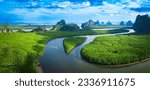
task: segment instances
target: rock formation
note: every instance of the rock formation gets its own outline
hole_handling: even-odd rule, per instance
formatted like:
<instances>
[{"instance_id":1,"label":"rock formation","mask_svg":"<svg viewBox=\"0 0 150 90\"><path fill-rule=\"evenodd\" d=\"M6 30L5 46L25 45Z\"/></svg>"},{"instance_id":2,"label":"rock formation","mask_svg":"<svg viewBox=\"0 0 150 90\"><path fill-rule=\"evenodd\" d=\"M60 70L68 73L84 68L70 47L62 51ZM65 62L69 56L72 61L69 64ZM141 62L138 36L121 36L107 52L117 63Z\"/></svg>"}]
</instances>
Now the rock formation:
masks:
<instances>
[{"instance_id":1,"label":"rock formation","mask_svg":"<svg viewBox=\"0 0 150 90\"><path fill-rule=\"evenodd\" d=\"M146 33L150 33L150 18L147 14L145 15L138 15L136 18L136 20L134 24L133 25L134 30L137 32Z\"/></svg>"}]
</instances>

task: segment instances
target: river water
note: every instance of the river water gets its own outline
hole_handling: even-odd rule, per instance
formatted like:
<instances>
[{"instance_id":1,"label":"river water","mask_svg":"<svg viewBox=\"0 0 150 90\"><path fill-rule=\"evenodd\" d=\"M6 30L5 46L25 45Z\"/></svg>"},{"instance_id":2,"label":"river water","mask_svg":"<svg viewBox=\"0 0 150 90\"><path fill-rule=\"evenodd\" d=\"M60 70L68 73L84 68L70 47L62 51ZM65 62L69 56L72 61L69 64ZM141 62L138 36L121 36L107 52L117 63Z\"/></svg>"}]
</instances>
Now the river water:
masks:
<instances>
[{"instance_id":1,"label":"river water","mask_svg":"<svg viewBox=\"0 0 150 90\"><path fill-rule=\"evenodd\" d=\"M93 41L96 37L112 35L126 34L130 33L134 33L134 30L130 29L129 28L129 32L123 33L112 34L98 35L93 35L79 36L82 37L87 37L87 40L85 42L74 49L72 50L70 54L66 54L63 46L63 42L64 38L59 38L49 41L46 46L43 56L40 59L40 64L42 68L43 72L48 73L88 73L86 72L93 73L112 73L110 72L119 73L125 73L142 72L150 72L150 61L149 61L142 63L129 66L124 67L120 67L116 68L106 67L102 65L93 64L88 62L81 57L80 52L83 47Z\"/></svg>"}]
</instances>

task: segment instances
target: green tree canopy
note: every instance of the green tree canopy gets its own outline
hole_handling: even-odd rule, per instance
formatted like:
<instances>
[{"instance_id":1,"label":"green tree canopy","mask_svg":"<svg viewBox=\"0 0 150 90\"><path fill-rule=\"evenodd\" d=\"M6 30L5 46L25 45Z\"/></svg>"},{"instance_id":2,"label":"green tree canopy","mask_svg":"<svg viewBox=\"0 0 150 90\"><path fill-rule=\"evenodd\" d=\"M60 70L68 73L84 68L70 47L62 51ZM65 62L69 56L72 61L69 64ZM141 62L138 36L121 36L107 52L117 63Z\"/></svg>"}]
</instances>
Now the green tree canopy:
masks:
<instances>
[{"instance_id":1,"label":"green tree canopy","mask_svg":"<svg viewBox=\"0 0 150 90\"><path fill-rule=\"evenodd\" d=\"M131 20L130 20L125 24L128 26L132 26L133 24Z\"/></svg>"},{"instance_id":2,"label":"green tree canopy","mask_svg":"<svg viewBox=\"0 0 150 90\"><path fill-rule=\"evenodd\" d=\"M57 25L62 25L62 26L66 25L66 21L64 19L60 20L58 23L57 21Z\"/></svg>"},{"instance_id":3,"label":"green tree canopy","mask_svg":"<svg viewBox=\"0 0 150 90\"><path fill-rule=\"evenodd\" d=\"M80 27L76 24L72 24L74 23L70 24L67 24L61 27L60 30L61 31L75 31L80 30Z\"/></svg>"},{"instance_id":4,"label":"green tree canopy","mask_svg":"<svg viewBox=\"0 0 150 90\"><path fill-rule=\"evenodd\" d=\"M111 25L113 24L109 21L105 24L107 25Z\"/></svg>"},{"instance_id":5,"label":"green tree canopy","mask_svg":"<svg viewBox=\"0 0 150 90\"><path fill-rule=\"evenodd\" d=\"M121 21L120 24L120 26L125 26L125 25L124 21Z\"/></svg>"}]
</instances>

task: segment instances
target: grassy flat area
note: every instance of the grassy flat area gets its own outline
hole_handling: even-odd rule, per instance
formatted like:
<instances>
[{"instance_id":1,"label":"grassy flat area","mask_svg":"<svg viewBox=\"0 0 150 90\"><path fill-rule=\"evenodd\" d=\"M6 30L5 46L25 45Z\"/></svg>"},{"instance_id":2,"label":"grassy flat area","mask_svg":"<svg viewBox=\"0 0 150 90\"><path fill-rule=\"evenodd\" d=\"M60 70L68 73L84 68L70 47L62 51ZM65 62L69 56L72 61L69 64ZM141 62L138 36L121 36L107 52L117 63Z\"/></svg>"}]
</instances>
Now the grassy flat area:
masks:
<instances>
[{"instance_id":1,"label":"grassy flat area","mask_svg":"<svg viewBox=\"0 0 150 90\"><path fill-rule=\"evenodd\" d=\"M0 33L0 72L35 72L35 66L36 58L40 55L41 55L43 50L45 46L48 41L54 39L54 38L70 36L83 35L102 34L113 33L120 32L124 32L124 30L117 30L119 31L113 30L115 31L111 30L113 31L81 31L71 32L63 31L65 32L57 31L44 32L34 33Z\"/></svg>"},{"instance_id":2,"label":"grassy flat area","mask_svg":"<svg viewBox=\"0 0 150 90\"><path fill-rule=\"evenodd\" d=\"M128 64L134 62L143 60L147 58L150 58L150 35L119 35L115 36L108 36L100 37L96 38L93 42L87 45L82 49L81 53L83 58L87 59L90 62L105 65L113 65L124 64Z\"/></svg>"},{"instance_id":3,"label":"grassy flat area","mask_svg":"<svg viewBox=\"0 0 150 90\"><path fill-rule=\"evenodd\" d=\"M63 42L65 51L67 52L65 53L70 53L72 49L73 49L77 46L83 43L86 39L86 37L68 37L70 38L65 38Z\"/></svg>"}]
</instances>

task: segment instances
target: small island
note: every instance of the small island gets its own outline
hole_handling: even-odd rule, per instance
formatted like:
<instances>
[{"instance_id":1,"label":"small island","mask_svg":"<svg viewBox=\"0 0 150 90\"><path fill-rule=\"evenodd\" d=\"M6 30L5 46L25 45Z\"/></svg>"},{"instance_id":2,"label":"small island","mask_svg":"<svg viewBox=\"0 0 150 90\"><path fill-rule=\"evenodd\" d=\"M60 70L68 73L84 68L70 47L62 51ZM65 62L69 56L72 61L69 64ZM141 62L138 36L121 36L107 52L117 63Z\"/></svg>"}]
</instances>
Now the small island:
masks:
<instances>
[{"instance_id":1,"label":"small island","mask_svg":"<svg viewBox=\"0 0 150 90\"><path fill-rule=\"evenodd\" d=\"M86 37L68 37L70 38L65 38L63 42L65 51L67 52L65 53L70 53L72 49L73 49L84 42L86 39Z\"/></svg>"}]
</instances>

